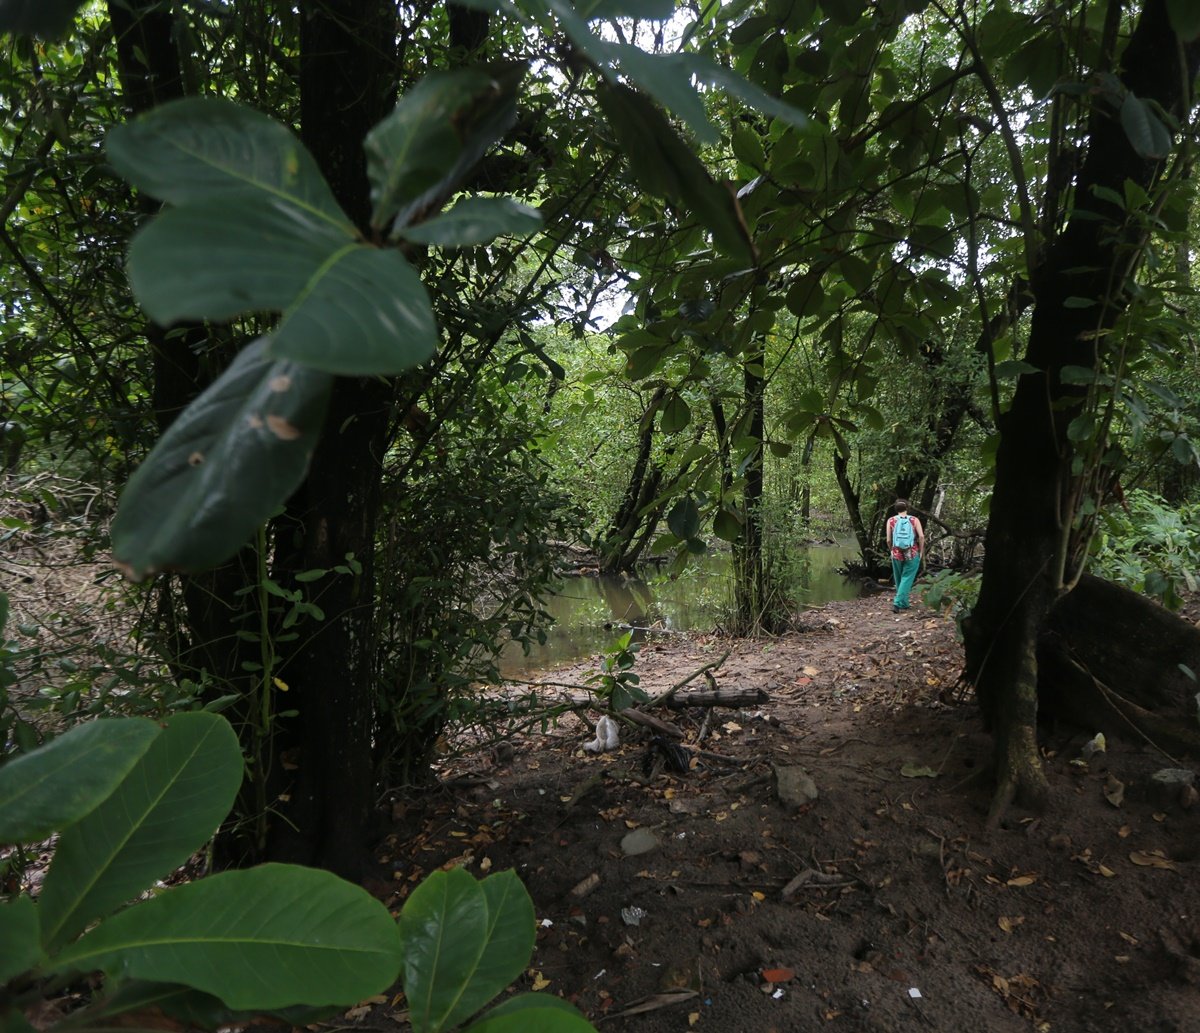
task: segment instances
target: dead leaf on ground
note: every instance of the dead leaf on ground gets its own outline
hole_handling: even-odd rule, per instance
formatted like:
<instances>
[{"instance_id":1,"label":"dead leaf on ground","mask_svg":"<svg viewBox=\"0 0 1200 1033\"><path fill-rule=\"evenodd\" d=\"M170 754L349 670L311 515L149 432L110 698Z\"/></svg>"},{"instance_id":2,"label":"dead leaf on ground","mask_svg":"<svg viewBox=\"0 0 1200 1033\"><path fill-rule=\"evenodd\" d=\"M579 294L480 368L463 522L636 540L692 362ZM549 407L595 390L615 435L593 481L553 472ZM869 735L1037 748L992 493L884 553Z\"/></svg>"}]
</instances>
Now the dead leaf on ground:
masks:
<instances>
[{"instance_id":1,"label":"dead leaf on ground","mask_svg":"<svg viewBox=\"0 0 1200 1033\"><path fill-rule=\"evenodd\" d=\"M698 991L687 989L653 994L635 1001L619 1012L614 1013L608 1018L619 1018L642 1014L654 1011L687 1001L699 996Z\"/></svg>"},{"instance_id":2,"label":"dead leaf on ground","mask_svg":"<svg viewBox=\"0 0 1200 1033\"><path fill-rule=\"evenodd\" d=\"M793 969L785 967L765 969L762 972L762 977L764 981L773 984L787 982L795 978L796 973Z\"/></svg>"},{"instance_id":3,"label":"dead leaf on ground","mask_svg":"<svg viewBox=\"0 0 1200 1033\"><path fill-rule=\"evenodd\" d=\"M1104 790L1104 797L1113 807L1120 807L1124 801L1125 784L1110 773L1106 779Z\"/></svg>"},{"instance_id":4,"label":"dead leaf on ground","mask_svg":"<svg viewBox=\"0 0 1200 1033\"><path fill-rule=\"evenodd\" d=\"M1156 868L1165 870L1178 871L1178 867L1175 862L1166 857L1160 849L1151 851L1134 851L1130 853L1129 858L1132 863L1139 866Z\"/></svg>"},{"instance_id":5,"label":"dead leaf on ground","mask_svg":"<svg viewBox=\"0 0 1200 1033\"><path fill-rule=\"evenodd\" d=\"M907 763L902 766L900 773L903 777L914 778L937 778L937 772L933 769L927 766L923 766L912 763Z\"/></svg>"},{"instance_id":6,"label":"dead leaf on ground","mask_svg":"<svg viewBox=\"0 0 1200 1033\"><path fill-rule=\"evenodd\" d=\"M1029 873L1011 878L1005 884L1010 887L1024 887L1032 885L1037 881L1037 875L1034 873Z\"/></svg>"}]
</instances>

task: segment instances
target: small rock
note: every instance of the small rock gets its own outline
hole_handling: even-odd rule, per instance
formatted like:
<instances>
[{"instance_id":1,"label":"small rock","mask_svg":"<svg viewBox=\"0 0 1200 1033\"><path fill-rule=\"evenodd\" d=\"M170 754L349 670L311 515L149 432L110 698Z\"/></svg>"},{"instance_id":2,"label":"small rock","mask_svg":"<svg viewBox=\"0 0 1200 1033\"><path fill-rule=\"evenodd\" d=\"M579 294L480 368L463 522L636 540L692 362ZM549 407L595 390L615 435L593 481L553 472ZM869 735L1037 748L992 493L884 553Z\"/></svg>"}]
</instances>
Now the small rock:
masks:
<instances>
[{"instance_id":1,"label":"small rock","mask_svg":"<svg viewBox=\"0 0 1200 1033\"><path fill-rule=\"evenodd\" d=\"M1190 769L1176 768L1164 768L1154 773L1150 780L1151 793L1154 798L1164 803L1178 803L1185 809L1190 808L1195 800L1197 791L1196 784L1196 773Z\"/></svg>"},{"instance_id":2,"label":"small rock","mask_svg":"<svg viewBox=\"0 0 1200 1033\"><path fill-rule=\"evenodd\" d=\"M1164 768L1154 773L1151 777L1152 782L1156 784L1169 787L1194 786L1196 782L1196 773L1190 769L1176 768Z\"/></svg>"},{"instance_id":3,"label":"small rock","mask_svg":"<svg viewBox=\"0 0 1200 1033\"><path fill-rule=\"evenodd\" d=\"M637 828L625 835L621 841L620 847L625 856L635 856L651 852L660 846L661 842L654 832L646 828Z\"/></svg>"},{"instance_id":4,"label":"small rock","mask_svg":"<svg viewBox=\"0 0 1200 1033\"><path fill-rule=\"evenodd\" d=\"M778 799L786 806L800 808L809 805L818 799L819 792L814 781L806 769L801 766L782 766L776 765L774 769Z\"/></svg>"}]
</instances>

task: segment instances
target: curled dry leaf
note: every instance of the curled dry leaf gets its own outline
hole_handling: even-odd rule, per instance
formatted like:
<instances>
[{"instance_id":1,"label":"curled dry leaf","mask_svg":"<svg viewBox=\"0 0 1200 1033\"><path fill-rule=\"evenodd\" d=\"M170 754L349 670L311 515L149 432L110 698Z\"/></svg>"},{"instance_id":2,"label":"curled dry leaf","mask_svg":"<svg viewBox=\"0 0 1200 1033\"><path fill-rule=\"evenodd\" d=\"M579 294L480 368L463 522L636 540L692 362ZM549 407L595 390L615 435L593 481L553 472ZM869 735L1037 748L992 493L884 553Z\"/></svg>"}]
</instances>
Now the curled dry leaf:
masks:
<instances>
[{"instance_id":1,"label":"curled dry leaf","mask_svg":"<svg viewBox=\"0 0 1200 1033\"><path fill-rule=\"evenodd\" d=\"M1175 871L1179 870L1176 863L1169 859L1159 850L1152 851L1134 851L1130 853L1129 858L1132 863L1139 866Z\"/></svg>"}]
</instances>

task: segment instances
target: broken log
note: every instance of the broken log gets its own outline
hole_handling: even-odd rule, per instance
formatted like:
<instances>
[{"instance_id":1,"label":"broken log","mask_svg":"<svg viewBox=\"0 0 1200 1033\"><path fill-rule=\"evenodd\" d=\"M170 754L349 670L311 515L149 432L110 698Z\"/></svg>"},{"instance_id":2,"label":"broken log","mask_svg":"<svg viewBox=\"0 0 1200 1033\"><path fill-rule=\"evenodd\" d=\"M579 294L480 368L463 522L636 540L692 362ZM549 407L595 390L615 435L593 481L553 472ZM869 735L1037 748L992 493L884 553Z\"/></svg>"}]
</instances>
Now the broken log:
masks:
<instances>
[{"instance_id":1,"label":"broken log","mask_svg":"<svg viewBox=\"0 0 1200 1033\"><path fill-rule=\"evenodd\" d=\"M712 689L678 690L665 700L670 709L680 709L693 706L734 708L764 703L770 700L768 694L760 688L746 686L742 687L718 687Z\"/></svg>"},{"instance_id":2,"label":"broken log","mask_svg":"<svg viewBox=\"0 0 1200 1033\"><path fill-rule=\"evenodd\" d=\"M1195 677L1200 671L1200 628L1147 598L1111 582L1085 574L1075 589L1058 602L1049 615L1038 642L1039 708L1041 715L1063 719L1093 732L1153 742L1158 745L1200 754L1200 727L1196 724L1198 684Z\"/></svg>"}]
</instances>

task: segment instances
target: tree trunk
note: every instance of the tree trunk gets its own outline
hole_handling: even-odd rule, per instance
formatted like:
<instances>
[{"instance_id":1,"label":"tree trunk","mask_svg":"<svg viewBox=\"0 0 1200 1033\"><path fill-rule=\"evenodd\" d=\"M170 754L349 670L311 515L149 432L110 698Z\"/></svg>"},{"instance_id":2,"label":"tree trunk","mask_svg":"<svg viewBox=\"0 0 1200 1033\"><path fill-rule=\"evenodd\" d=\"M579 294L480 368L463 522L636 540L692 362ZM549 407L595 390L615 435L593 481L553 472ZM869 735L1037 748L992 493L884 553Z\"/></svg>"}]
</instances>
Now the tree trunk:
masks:
<instances>
[{"instance_id":1,"label":"tree trunk","mask_svg":"<svg viewBox=\"0 0 1200 1033\"><path fill-rule=\"evenodd\" d=\"M768 589L763 551L762 507L764 490L765 380L763 372L765 357L765 341L757 336L743 359L743 399L749 416L748 443L753 453L745 465L743 496L744 519L740 538L733 545L733 560L736 620L738 631L749 633L771 622L768 607Z\"/></svg>"},{"instance_id":2,"label":"tree trunk","mask_svg":"<svg viewBox=\"0 0 1200 1033\"><path fill-rule=\"evenodd\" d=\"M281 727L276 753L287 751L294 780L283 819L273 824L267 852L273 858L321 865L351 879L359 877L366 855L368 818L373 798L373 734L376 660L374 547L380 500L381 460L394 398L394 385L377 380L339 379L334 388L328 416L308 477L277 527L279 577L317 568L330 569L352 554L363 567L358 575L327 574L320 582L325 621L309 633L280 675L291 686L287 702L299 712L294 721ZM339 203L365 233L371 208L362 141L368 130L385 115L393 99L395 11L385 0L311 0L301 6L301 138L317 160Z\"/></svg>"},{"instance_id":3,"label":"tree trunk","mask_svg":"<svg viewBox=\"0 0 1200 1033\"><path fill-rule=\"evenodd\" d=\"M1133 265L1130 255L1142 242L1112 233L1123 222L1123 211L1094 193L1097 186L1121 197L1126 179L1149 190L1161 171L1161 164L1141 158L1131 147L1114 105L1097 97L1091 115L1089 149L1074 190L1075 211L1061 236L1052 244L1032 281L1035 302L1026 361L1038 371L1020 376L1010 409L1002 415L981 595L967 628L967 670L994 736L997 788L993 819L1013 797L1035 807L1044 804L1047 788L1036 746L1038 671L1036 644L1048 613L1071 584L1072 542L1072 446L1066 430L1084 404L1082 389L1062 382L1063 366L1095 367L1099 331L1112 326L1128 301L1123 287ZM1185 51L1169 25L1163 0L1148 0L1123 56L1122 82L1138 97L1177 114L1185 106L1183 92L1194 79L1199 46L1186 47L1187 70L1177 60ZM1096 306L1077 308L1077 298L1094 299Z\"/></svg>"},{"instance_id":4,"label":"tree trunk","mask_svg":"<svg viewBox=\"0 0 1200 1033\"><path fill-rule=\"evenodd\" d=\"M649 500L646 490L647 479L655 480L649 473L654 433L654 422L666 389L660 386L653 394L639 422L637 454L624 495L607 533L600 557L600 568L603 573L617 573L627 568L626 557L641 527L640 509ZM657 490L657 480L651 490Z\"/></svg>"}]
</instances>

